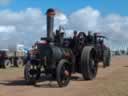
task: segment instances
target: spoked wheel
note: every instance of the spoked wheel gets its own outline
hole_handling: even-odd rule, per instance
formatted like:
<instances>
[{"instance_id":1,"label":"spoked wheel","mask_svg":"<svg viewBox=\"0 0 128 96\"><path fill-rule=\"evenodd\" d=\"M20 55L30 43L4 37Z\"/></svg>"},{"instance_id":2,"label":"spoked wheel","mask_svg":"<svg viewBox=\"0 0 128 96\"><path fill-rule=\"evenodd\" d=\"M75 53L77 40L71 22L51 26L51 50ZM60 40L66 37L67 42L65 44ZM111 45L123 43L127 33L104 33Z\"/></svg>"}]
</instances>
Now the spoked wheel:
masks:
<instances>
[{"instance_id":1,"label":"spoked wheel","mask_svg":"<svg viewBox=\"0 0 128 96\"><path fill-rule=\"evenodd\" d=\"M37 68L37 66L31 64L29 60L25 66L24 71L24 77L28 84L30 84L34 85L35 84L37 79L38 79Z\"/></svg>"},{"instance_id":2,"label":"spoked wheel","mask_svg":"<svg viewBox=\"0 0 128 96\"><path fill-rule=\"evenodd\" d=\"M70 81L71 74L71 70L70 65L68 61L63 59L63 60L60 61L57 67L56 72L56 76L57 82L59 86L59 87L63 87L68 85Z\"/></svg>"},{"instance_id":3,"label":"spoked wheel","mask_svg":"<svg viewBox=\"0 0 128 96\"><path fill-rule=\"evenodd\" d=\"M11 66L11 61L7 59L8 60L4 60L3 67L6 68L10 68Z\"/></svg>"},{"instance_id":4,"label":"spoked wheel","mask_svg":"<svg viewBox=\"0 0 128 96\"><path fill-rule=\"evenodd\" d=\"M83 76L85 80L91 80L95 78L97 74L98 64L96 60L96 54L92 46L87 46L89 47L84 47L83 52L82 50L81 61L81 71Z\"/></svg>"},{"instance_id":5,"label":"spoked wheel","mask_svg":"<svg viewBox=\"0 0 128 96\"><path fill-rule=\"evenodd\" d=\"M22 63L24 63L22 59L21 58L17 60L17 62L16 66L19 67L23 67L24 64Z\"/></svg>"}]
</instances>

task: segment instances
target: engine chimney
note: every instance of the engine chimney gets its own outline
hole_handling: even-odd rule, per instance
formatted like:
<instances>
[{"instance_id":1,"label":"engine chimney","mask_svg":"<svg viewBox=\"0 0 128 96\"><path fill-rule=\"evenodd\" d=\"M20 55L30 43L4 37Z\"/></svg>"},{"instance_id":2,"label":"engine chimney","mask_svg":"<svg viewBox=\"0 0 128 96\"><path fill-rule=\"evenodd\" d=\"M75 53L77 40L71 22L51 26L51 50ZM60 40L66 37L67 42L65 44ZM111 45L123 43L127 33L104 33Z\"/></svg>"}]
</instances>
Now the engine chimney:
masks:
<instances>
[{"instance_id":1,"label":"engine chimney","mask_svg":"<svg viewBox=\"0 0 128 96\"><path fill-rule=\"evenodd\" d=\"M54 9L50 8L51 9L48 9L46 13L47 17L47 37L49 41L54 41L53 29L54 27L54 19L55 13Z\"/></svg>"}]
</instances>

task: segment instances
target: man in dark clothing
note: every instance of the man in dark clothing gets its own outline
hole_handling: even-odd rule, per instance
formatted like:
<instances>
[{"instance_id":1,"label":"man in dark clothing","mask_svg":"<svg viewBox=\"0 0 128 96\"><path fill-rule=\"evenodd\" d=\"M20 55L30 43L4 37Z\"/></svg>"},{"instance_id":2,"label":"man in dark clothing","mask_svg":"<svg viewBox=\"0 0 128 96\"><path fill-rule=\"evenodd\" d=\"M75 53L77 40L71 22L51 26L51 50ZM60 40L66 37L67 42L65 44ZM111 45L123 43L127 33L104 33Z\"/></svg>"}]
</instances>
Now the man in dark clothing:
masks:
<instances>
[{"instance_id":1,"label":"man in dark clothing","mask_svg":"<svg viewBox=\"0 0 128 96\"><path fill-rule=\"evenodd\" d=\"M96 45L97 43L97 33L94 33L94 35L93 40Z\"/></svg>"},{"instance_id":2,"label":"man in dark clothing","mask_svg":"<svg viewBox=\"0 0 128 96\"><path fill-rule=\"evenodd\" d=\"M71 41L70 48L75 49L77 42L77 31L74 31L73 33L73 37Z\"/></svg>"},{"instance_id":3,"label":"man in dark clothing","mask_svg":"<svg viewBox=\"0 0 128 96\"><path fill-rule=\"evenodd\" d=\"M73 39L76 39L77 37L77 31L76 30L72 33L74 33Z\"/></svg>"},{"instance_id":4,"label":"man in dark clothing","mask_svg":"<svg viewBox=\"0 0 128 96\"><path fill-rule=\"evenodd\" d=\"M88 44L92 44L93 42L93 37L91 33L93 32L89 31L88 30L87 42Z\"/></svg>"}]
</instances>

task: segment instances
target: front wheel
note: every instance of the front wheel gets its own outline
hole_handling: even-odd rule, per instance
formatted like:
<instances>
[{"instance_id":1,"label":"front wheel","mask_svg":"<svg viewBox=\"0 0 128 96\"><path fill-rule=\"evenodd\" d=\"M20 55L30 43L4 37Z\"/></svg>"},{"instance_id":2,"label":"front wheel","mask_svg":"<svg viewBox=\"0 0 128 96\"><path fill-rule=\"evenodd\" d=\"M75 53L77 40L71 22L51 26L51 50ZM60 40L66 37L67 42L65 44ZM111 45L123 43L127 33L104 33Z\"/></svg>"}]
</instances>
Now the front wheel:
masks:
<instances>
[{"instance_id":1,"label":"front wheel","mask_svg":"<svg viewBox=\"0 0 128 96\"><path fill-rule=\"evenodd\" d=\"M37 71L37 66L34 66L34 65L30 63L30 62L29 60L25 66L24 71L24 77L28 84L34 85L36 82L38 76Z\"/></svg>"},{"instance_id":2,"label":"front wheel","mask_svg":"<svg viewBox=\"0 0 128 96\"><path fill-rule=\"evenodd\" d=\"M59 87L63 87L68 85L70 81L71 73L71 68L69 62L66 60L64 59L60 61L57 67L56 72L56 76L57 82L59 86Z\"/></svg>"}]
</instances>

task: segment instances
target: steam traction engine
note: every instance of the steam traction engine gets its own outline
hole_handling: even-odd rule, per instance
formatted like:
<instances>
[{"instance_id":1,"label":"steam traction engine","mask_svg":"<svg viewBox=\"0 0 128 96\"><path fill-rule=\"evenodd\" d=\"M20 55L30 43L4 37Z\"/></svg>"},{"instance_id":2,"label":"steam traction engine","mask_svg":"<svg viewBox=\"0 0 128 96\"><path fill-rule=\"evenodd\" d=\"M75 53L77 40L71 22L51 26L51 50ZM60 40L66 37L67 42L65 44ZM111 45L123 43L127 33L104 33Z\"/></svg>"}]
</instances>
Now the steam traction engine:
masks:
<instances>
[{"instance_id":1,"label":"steam traction engine","mask_svg":"<svg viewBox=\"0 0 128 96\"><path fill-rule=\"evenodd\" d=\"M82 74L85 80L91 80L95 78L96 77L98 61L96 57L97 56L95 44L86 44L85 36L85 32L81 32L77 35L79 36L75 36L72 38L64 38L64 33L59 30L56 31L56 34L53 34L53 30L55 11L52 9L48 9L46 13L47 13L47 37L45 38L41 38L41 41L36 43L35 46L31 52L29 59L26 65L25 64L24 74L25 80L32 84L36 83L41 78L43 77L44 80L56 80L60 88L61 87L68 85L69 81L70 81L71 73L77 72Z\"/></svg>"},{"instance_id":2,"label":"steam traction engine","mask_svg":"<svg viewBox=\"0 0 128 96\"><path fill-rule=\"evenodd\" d=\"M97 55L98 61L98 62L102 62L103 64L104 69L105 68L110 66L111 60L111 51L109 47L105 45L104 40L105 39L106 39L108 38L104 36L96 33L94 33L94 37L96 37L96 43L95 41L96 45L96 48L98 56Z\"/></svg>"}]
</instances>

